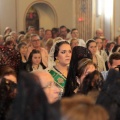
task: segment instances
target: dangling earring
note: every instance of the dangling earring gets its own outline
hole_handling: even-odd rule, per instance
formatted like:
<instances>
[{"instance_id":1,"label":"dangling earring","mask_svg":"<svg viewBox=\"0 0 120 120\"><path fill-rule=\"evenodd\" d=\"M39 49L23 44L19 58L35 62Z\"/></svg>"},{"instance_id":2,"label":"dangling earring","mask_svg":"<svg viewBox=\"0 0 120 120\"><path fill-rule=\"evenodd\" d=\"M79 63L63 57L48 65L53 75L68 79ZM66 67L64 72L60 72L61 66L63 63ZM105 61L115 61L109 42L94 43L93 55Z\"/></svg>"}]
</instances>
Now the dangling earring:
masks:
<instances>
[{"instance_id":1,"label":"dangling earring","mask_svg":"<svg viewBox=\"0 0 120 120\"><path fill-rule=\"evenodd\" d=\"M59 60L57 59L55 60L56 64L59 63Z\"/></svg>"},{"instance_id":2,"label":"dangling earring","mask_svg":"<svg viewBox=\"0 0 120 120\"><path fill-rule=\"evenodd\" d=\"M55 63L57 63L55 64L59 63L58 57L56 57Z\"/></svg>"}]
</instances>

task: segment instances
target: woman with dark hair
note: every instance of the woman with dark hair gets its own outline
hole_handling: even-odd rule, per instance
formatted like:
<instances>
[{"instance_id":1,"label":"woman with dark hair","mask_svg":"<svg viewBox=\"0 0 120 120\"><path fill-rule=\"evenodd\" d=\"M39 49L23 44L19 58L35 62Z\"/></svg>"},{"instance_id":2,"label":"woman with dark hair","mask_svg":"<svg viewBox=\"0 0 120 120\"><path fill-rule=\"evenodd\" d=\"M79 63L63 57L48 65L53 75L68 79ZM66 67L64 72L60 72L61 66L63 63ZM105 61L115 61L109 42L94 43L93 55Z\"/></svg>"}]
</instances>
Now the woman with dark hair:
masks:
<instances>
[{"instance_id":1,"label":"woman with dark hair","mask_svg":"<svg viewBox=\"0 0 120 120\"><path fill-rule=\"evenodd\" d=\"M102 88L104 79L103 78L102 74L97 70L93 71L92 73L90 73L84 78L83 83L81 87L81 93L86 94L90 91L95 89L100 91Z\"/></svg>"},{"instance_id":2,"label":"woman with dark hair","mask_svg":"<svg viewBox=\"0 0 120 120\"><path fill-rule=\"evenodd\" d=\"M58 119L59 120L60 116L57 116L57 119L55 118L56 116L53 112L53 110L50 106L48 102L44 92L43 93L43 88L42 88L38 78L32 74L30 73L23 73L25 72L21 73L20 74L18 78L17 94L13 104L7 116L7 120L56 120Z\"/></svg>"},{"instance_id":3,"label":"woman with dark hair","mask_svg":"<svg viewBox=\"0 0 120 120\"><path fill-rule=\"evenodd\" d=\"M97 44L95 40L91 39L87 41L86 45L87 49L89 49L91 51L92 55L92 59L94 63L98 66L98 71L103 72L101 71L106 71L105 64L105 63L102 57L98 54L97 53Z\"/></svg>"},{"instance_id":4,"label":"woman with dark hair","mask_svg":"<svg viewBox=\"0 0 120 120\"><path fill-rule=\"evenodd\" d=\"M26 43L24 42L20 42L22 43L19 43L17 47L19 52L20 52L21 56L21 59L19 68L20 72L21 70L25 70L26 67L27 57L26 58L28 48Z\"/></svg>"},{"instance_id":5,"label":"woman with dark hair","mask_svg":"<svg viewBox=\"0 0 120 120\"><path fill-rule=\"evenodd\" d=\"M12 104L16 94L16 86L18 85L9 79L3 78L1 79L0 88L0 120L6 120L6 115L10 108L11 103Z\"/></svg>"},{"instance_id":6,"label":"woman with dark hair","mask_svg":"<svg viewBox=\"0 0 120 120\"><path fill-rule=\"evenodd\" d=\"M81 46L78 46L74 47L72 52L72 56L71 60L68 74L65 87L65 91L64 96L66 97L71 96L78 92L78 89L80 85L81 85L84 78L88 73L94 71L96 68L95 64L92 62L91 58L91 54L89 50L88 49Z\"/></svg>"},{"instance_id":7,"label":"woman with dark hair","mask_svg":"<svg viewBox=\"0 0 120 120\"><path fill-rule=\"evenodd\" d=\"M6 41L4 45L5 46L9 48L10 49L15 49L15 46L13 41L11 40L7 41Z\"/></svg>"},{"instance_id":8,"label":"woman with dark hair","mask_svg":"<svg viewBox=\"0 0 120 120\"><path fill-rule=\"evenodd\" d=\"M112 53L116 52L120 52L120 45L115 45L112 50Z\"/></svg>"},{"instance_id":9,"label":"woman with dark hair","mask_svg":"<svg viewBox=\"0 0 120 120\"><path fill-rule=\"evenodd\" d=\"M50 55L54 57L53 58L56 63L56 65L49 69L49 72L53 77L55 81L61 89L62 94L63 93L64 87L65 85L68 72L68 68L71 58L71 54L72 54L70 45L67 41L63 40L59 40L61 41L56 41L52 47L51 49L52 53L51 51L52 54Z\"/></svg>"},{"instance_id":10,"label":"woman with dark hair","mask_svg":"<svg viewBox=\"0 0 120 120\"><path fill-rule=\"evenodd\" d=\"M108 56L110 56L112 53L112 49L114 48L115 44L115 42L111 41L112 42L108 42L106 46L106 49L105 50Z\"/></svg>"},{"instance_id":11,"label":"woman with dark hair","mask_svg":"<svg viewBox=\"0 0 120 120\"><path fill-rule=\"evenodd\" d=\"M102 89L104 80L102 74L97 70L93 71L93 72L88 74L84 79L82 84L79 89L79 92L83 94L87 95L93 98L95 102L97 98L99 94L99 93L101 90Z\"/></svg>"},{"instance_id":12,"label":"woman with dark hair","mask_svg":"<svg viewBox=\"0 0 120 120\"><path fill-rule=\"evenodd\" d=\"M103 42L102 38L97 37L94 39L97 45L97 54L99 54L103 59L105 63L107 61L107 57L108 57L106 52L105 51L104 49L103 51Z\"/></svg>"},{"instance_id":13,"label":"woman with dark hair","mask_svg":"<svg viewBox=\"0 0 120 120\"><path fill-rule=\"evenodd\" d=\"M15 70L8 66L0 66L0 120L6 120L6 115L9 110L10 106L12 103L16 94L17 78L17 76Z\"/></svg>"},{"instance_id":14,"label":"woman with dark hair","mask_svg":"<svg viewBox=\"0 0 120 120\"><path fill-rule=\"evenodd\" d=\"M41 61L41 54L39 50L33 49L29 56L28 60L26 64L26 69L29 73L30 72L37 70L43 70L44 68L44 66L42 66Z\"/></svg>"}]
</instances>

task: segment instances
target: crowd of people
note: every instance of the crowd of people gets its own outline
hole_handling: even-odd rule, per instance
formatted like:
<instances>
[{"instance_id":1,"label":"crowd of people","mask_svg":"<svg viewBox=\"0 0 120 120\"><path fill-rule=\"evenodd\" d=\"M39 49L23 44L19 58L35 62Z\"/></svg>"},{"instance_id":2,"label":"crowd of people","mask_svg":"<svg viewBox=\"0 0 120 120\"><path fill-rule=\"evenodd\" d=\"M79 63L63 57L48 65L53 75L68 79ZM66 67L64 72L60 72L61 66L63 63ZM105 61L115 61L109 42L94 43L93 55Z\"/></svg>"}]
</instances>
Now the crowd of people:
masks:
<instances>
[{"instance_id":1,"label":"crowd of people","mask_svg":"<svg viewBox=\"0 0 120 120\"><path fill-rule=\"evenodd\" d=\"M38 33L33 26L29 26L27 32L23 31L17 32L13 31L10 27L6 27L3 35L0 35L0 120L26 120L24 119L32 120L91 120L120 120L120 106L119 99L120 88L119 84L120 78L120 36L116 37L116 39L111 41L106 39L102 29L98 29L93 37L88 40L84 40L80 38L78 29L74 28L70 30L65 26L61 26L57 28L48 29L40 28Z\"/></svg>"}]
</instances>

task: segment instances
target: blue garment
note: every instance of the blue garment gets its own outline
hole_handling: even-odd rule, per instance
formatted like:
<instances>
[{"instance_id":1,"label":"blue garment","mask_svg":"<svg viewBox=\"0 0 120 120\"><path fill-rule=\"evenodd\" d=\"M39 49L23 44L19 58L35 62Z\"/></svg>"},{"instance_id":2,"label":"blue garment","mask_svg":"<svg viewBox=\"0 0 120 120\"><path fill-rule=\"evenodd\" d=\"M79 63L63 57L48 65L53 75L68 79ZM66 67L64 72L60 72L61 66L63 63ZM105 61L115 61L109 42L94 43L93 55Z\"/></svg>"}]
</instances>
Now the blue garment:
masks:
<instances>
[{"instance_id":1,"label":"blue garment","mask_svg":"<svg viewBox=\"0 0 120 120\"><path fill-rule=\"evenodd\" d=\"M109 71L102 71L101 73L105 81L106 81L108 74Z\"/></svg>"}]
</instances>

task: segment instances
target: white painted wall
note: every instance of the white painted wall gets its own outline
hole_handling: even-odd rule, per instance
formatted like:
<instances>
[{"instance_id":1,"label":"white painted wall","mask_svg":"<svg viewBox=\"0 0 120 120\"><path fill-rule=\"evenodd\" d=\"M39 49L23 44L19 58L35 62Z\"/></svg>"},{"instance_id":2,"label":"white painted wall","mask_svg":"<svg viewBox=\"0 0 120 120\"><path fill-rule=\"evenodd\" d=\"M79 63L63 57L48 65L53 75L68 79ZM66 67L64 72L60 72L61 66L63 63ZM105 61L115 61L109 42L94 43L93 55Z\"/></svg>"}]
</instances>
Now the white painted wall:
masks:
<instances>
[{"instance_id":1,"label":"white painted wall","mask_svg":"<svg viewBox=\"0 0 120 120\"><path fill-rule=\"evenodd\" d=\"M39 10L40 20L41 18L40 23L41 27L49 28L54 27L58 27L62 25L66 25L67 27L71 29L72 28L77 27L75 23L76 22L75 7L75 0L0 0L0 33L3 34L5 27L9 26L10 27L14 30L20 31L21 30L25 30L25 16L27 11L31 6L32 5L36 3L42 3L40 2L48 3L54 11L56 13L57 19L57 23L53 24L55 21L56 23L56 21L53 16L54 16L52 12L49 7L47 8L49 12L46 14L44 11L44 6L43 9L42 9L37 6L36 5L38 12ZM111 40L116 36L120 34L120 17L119 13L120 9L119 4L120 4L120 0L114 0L114 13L113 20L108 22L105 20L103 23L103 16L96 16L96 7L95 9L96 0L93 0L94 5L93 6L93 27L93 34L94 34L96 29L101 28L103 28L105 31L105 36L107 36ZM111 39L111 35L112 33L112 37ZM50 15L50 17L47 16ZM54 22L52 22L53 20ZM111 24L113 25L110 25ZM111 29L113 30L110 30Z\"/></svg>"},{"instance_id":2,"label":"white painted wall","mask_svg":"<svg viewBox=\"0 0 120 120\"><path fill-rule=\"evenodd\" d=\"M42 25L43 23L43 27L48 28L54 27L58 27L62 25L66 25L69 28L73 28L73 24L74 25L76 24L72 22L74 21L75 23L75 18L73 18L73 2L74 0L41 0L0 0L0 30L2 35L6 26L8 26L12 28L14 30L20 31L21 30L25 30L25 16L27 11L30 7L32 5L36 3L42 2L47 3L55 10L57 17L58 20L55 26L53 25L52 20L55 21L53 17L51 10L48 14L44 13L43 8L41 12L39 8L39 10L41 13L41 15L40 16L44 15L44 18L47 18L43 20L41 16L41 18L40 24ZM48 15L49 13L52 17L48 17ZM50 10L49 8L47 9Z\"/></svg>"},{"instance_id":3,"label":"white painted wall","mask_svg":"<svg viewBox=\"0 0 120 120\"><path fill-rule=\"evenodd\" d=\"M16 15L15 4L15 0L0 0L0 31L3 35L3 33L5 29L5 27L9 26L10 28L11 26L12 30L16 30Z\"/></svg>"},{"instance_id":4,"label":"white painted wall","mask_svg":"<svg viewBox=\"0 0 120 120\"><path fill-rule=\"evenodd\" d=\"M39 24L40 26L38 27L44 27L46 29L52 29L54 25L56 27L57 26L55 22L55 16L54 18L55 15L53 11L48 5L44 4L35 4L34 7L37 11L39 15Z\"/></svg>"},{"instance_id":5,"label":"white painted wall","mask_svg":"<svg viewBox=\"0 0 120 120\"><path fill-rule=\"evenodd\" d=\"M115 36L116 36L120 35L120 0L115 0L114 11L114 20L113 24L115 25L115 30L114 28L115 32Z\"/></svg>"},{"instance_id":6,"label":"white painted wall","mask_svg":"<svg viewBox=\"0 0 120 120\"><path fill-rule=\"evenodd\" d=\"M58 24L59 25L55 26L50 25L48 21L44 20L41 21L41 25L43 22L43 26L46 22L46 24L45 28L58 27L62 25L66 25L68 28L72 28L73 27L73 23L72 22L74 18L73 17L73 5L72 7L73 0L63 0L65 1L61 0L40 0L36 1L32 0L17 0L17 19L18 17L17 24L18 22L17 27L17 31L25 29L24 19L25 15L25 14L27 10L32 4L32 3L34 4L39 2L43 2L42 1L49 4L55 9L58 19ZM46 14L42 12L44 11L41 11L41 15L45 14L44 15ZM43 16L47 18L47 14L46 16ZM47 25L48 23L48 27Z\"/></svg>"}]
</instances>

